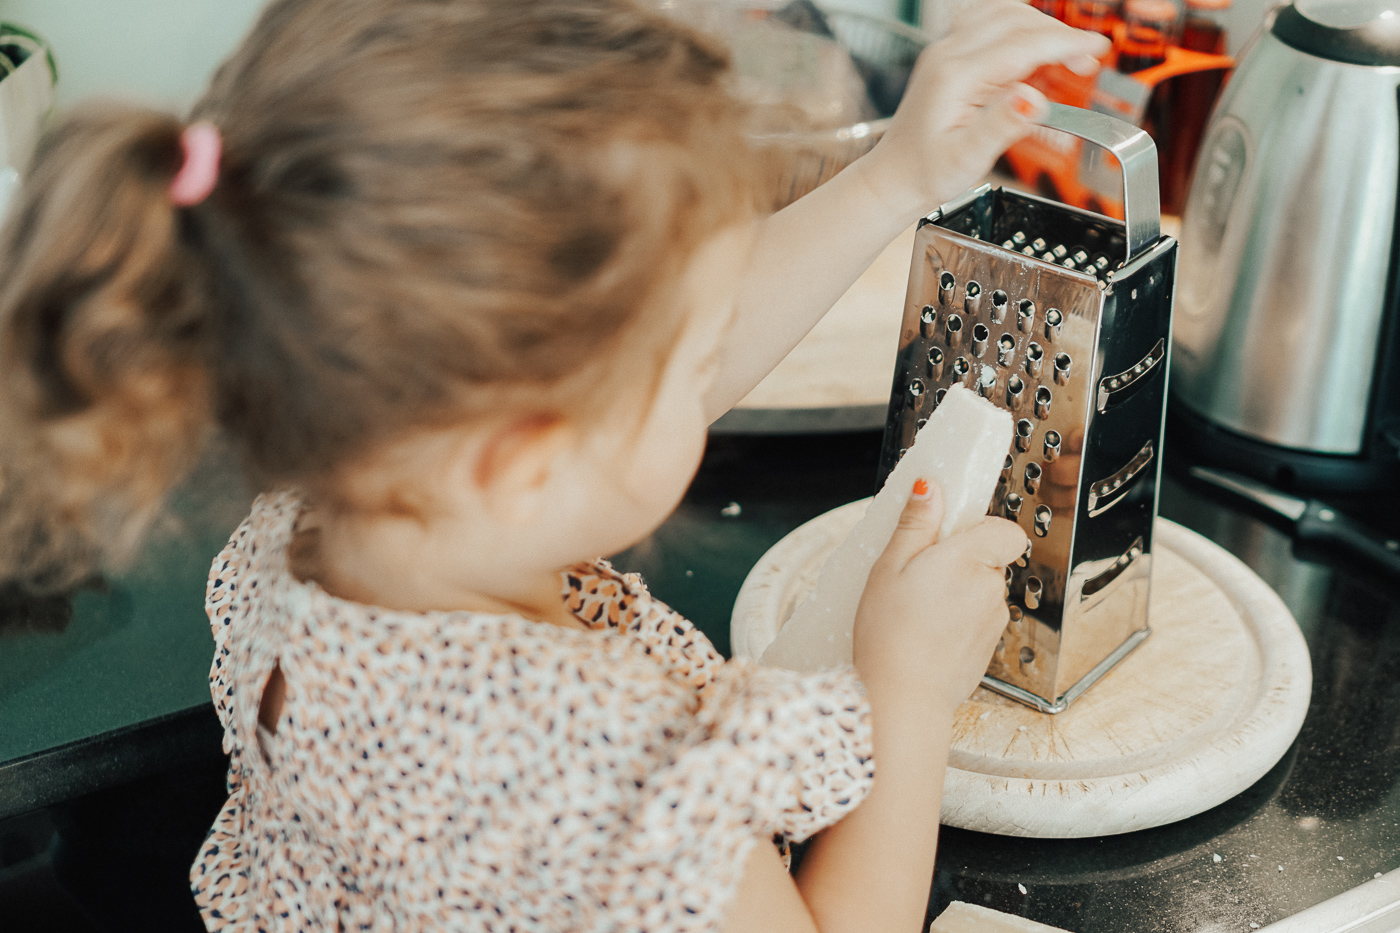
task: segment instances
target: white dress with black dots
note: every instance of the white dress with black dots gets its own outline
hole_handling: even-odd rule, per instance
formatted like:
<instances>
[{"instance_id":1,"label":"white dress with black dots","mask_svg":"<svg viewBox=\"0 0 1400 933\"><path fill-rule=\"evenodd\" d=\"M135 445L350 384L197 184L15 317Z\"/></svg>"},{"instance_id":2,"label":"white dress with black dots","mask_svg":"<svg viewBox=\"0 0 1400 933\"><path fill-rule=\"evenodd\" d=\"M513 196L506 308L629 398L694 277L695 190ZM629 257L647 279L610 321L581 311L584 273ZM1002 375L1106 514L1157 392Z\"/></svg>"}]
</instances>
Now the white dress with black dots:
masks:
<instances>
[{"instance_id":1,"label":"white dress with black dots","mask_svg":"<svg viewBox=\"0 0 1400 933\"><path fill-rule=\"evenodd\" d=\"M713 931L721 929L751 845L776 833L798 841L845 816L866 795L873 778L868 704L850 668L806 676L723 659L700 631L647 593L637 576L617 574L603 560L564 573L563 599L592 630L568 630L508 615L392 612L336 598L289 573L286 553L301 504L285 493L261 497L212 566L206 602L217 646L210 681L230 760L229 797L191 871L196 899L210 931L372 930L377 931ZM288 689L275 736L257 727L262 686L278 662Z\"/></svg>"}]
</instances>

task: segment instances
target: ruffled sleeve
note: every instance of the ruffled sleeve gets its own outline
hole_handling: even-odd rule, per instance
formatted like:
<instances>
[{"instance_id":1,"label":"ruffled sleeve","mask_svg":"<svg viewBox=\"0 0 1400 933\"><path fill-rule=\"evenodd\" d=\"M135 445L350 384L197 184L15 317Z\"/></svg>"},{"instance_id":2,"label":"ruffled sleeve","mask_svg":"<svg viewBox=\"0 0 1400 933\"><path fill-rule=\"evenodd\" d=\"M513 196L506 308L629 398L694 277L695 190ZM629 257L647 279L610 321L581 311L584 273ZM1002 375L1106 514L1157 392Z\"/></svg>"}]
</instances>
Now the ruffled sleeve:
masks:
<instances>
[{"instance_id":1,"label":"ruffled sleeve","mask_svg":"<svg viewBox=\"0 0 1400 933\"><path fill-rule=\"evenodd\" d=\"M868 704L864 688L850 668L803 675L741 661L726 661L694 624L651 595L637 574L619 574L604 560L572 569L565 579L565 601L583 619L625 632L642 643L645 651L700 695L700 720L715 734L752 754L750 763L770 772L785 771L790 775L782 797L767 798L776 806L763 817L787 838L799 842L839 819L867 794L873 775Z\"/></svg>"},{"instance_id":2,"label":"ruffled sleeve","mask_svg":"<svg viewBox=\"0 0 1400 933\"><path fill-rule=\"evenodd\" d=\"M778 833L799 841L838 821L863 801L873 781L869 712L863 688L850 669L811 676L731 662L711 681L695 717L702 730L697 742L647 779L628 840L614 856L622 867L616 876L628 886L627 901L637 905L636 925L649 930L720 930L752 844Z\"/></svg>"},{"instance_id":3,"label":"ruffled sleeve","mask_svg":"<svg viewBox=\"0 0 1400 933\"><path fill-rule=\"evenodd\" d=\"M750 767L766 776L765 785L770 789L760 799L769 810L761 816L776 831L795 841L802 841L845 816L867 795L874 778L869 707L864 688L852 669L836 669L808 675L731 660L713 680L697 716L716 740L724 741L742 752Z\"/></svg>"}]
</instances>

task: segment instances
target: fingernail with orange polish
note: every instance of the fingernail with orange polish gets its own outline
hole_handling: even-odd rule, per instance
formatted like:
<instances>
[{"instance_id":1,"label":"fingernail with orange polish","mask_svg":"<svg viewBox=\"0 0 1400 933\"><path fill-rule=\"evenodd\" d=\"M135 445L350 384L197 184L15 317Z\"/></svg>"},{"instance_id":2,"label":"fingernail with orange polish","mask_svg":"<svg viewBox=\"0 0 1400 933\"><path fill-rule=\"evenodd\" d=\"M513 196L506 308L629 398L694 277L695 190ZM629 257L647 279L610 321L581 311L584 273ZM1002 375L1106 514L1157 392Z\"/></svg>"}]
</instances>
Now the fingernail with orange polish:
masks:
<instances>
[{"instance_id":1,"label":"fingernail with orange polish","mask_svg":"<svg viewBox=\"0 0 1400 933\"><path fill-rule=\"evenodd\" d=\"M919 478L913 483L912 497L916 499L927 499L930 494L929 486L925 479Z\"/></svg>"},{"instance_id":2,"label":"fingernail with orange polish","mask_svg":"<svg viewBox=\"0 0 1400 933\"><path fill-rule=\"evenodd\" d=\"M1019 84L1014 88L1011 100L1013 108L1023 119L1032 120L1039 120L1048 107L1048 101L1042 92L1028 84Z\"/></svg>"}]
</instances>

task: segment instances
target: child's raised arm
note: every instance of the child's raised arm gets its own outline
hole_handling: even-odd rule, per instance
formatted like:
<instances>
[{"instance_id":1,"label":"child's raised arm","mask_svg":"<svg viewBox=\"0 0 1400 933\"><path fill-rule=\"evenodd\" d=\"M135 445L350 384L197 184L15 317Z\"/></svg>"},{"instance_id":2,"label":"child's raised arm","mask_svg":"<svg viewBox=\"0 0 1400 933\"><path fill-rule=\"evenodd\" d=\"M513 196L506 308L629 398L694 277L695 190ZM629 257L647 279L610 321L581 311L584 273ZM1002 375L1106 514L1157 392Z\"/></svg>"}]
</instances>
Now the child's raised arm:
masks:
<instances>
[{"instance_id":1,"label":"child's raised arm","mask_svg":"<svg viewBox=\"0 0 1400 933\"><path fill-rule=\"evenodd\" d=\"M876 147L826 184L762 222L747 273L740 284L734 321L705 404L712 421L745 396L805 335L894 237L921 216L979 181L1003 151L1026 134L1045 108L1043 94L1019 82L1042 64L1061 62L1080 73L1093 73L1108 45L1105 37L1072 29L1016 0L987 0L964 8L948 37L921 54L890 129Z\"/></svg>"}]
</instances>

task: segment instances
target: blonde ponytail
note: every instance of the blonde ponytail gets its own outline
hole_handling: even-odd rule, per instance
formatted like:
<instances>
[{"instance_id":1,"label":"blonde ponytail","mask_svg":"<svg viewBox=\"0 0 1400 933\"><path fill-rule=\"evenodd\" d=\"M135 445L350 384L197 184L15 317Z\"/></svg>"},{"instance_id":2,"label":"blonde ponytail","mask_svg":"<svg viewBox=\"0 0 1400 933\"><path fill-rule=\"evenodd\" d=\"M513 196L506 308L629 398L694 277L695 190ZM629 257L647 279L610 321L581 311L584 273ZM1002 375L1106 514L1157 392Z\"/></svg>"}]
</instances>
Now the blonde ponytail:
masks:
<instances>
[{"instance_id":1,"label":"blonde ponytail","mask_svg":"<svg viewBox=\"0 0 1400 933\"><path fill-rule=\"evenodd\" d=\"M616 393L618 373L644 387L659 369L687 312L683 302L657 301L696 248L719 229L749 217L755 193L742 107L728 93L726 55L711 40L629 0L271 0L240 49L219 70L195 114L218 129L222 152L212 190L189 207L172 203L169 189L183 162L180 121L144 110L101 104L78 111L48 133L0 242L0 579L56 591L131 556L169 489L186 475L215 427L255 490L294 486L320 501L353 504L341 484L349 469L410 430L454 425L516 405L585 414Z\"/></svg>"},{"instance_id":2,"label":"blonde ponytail","mask_svg":"<svg viewBox=\"0 0 1400 933\"><path fill-rule=\"evenodd\" d=\"M68 588L102 567L122 564L135 550L170 487L184 477L198 456L208 429L206 275L202 258L183 243L184 210L172 204L167 190L181 162L180 123L171 116L107 103L79 109L48 132L41 142L22 195L0 237L0 576L40 592Z\"/></svg>"}]
</instances>

